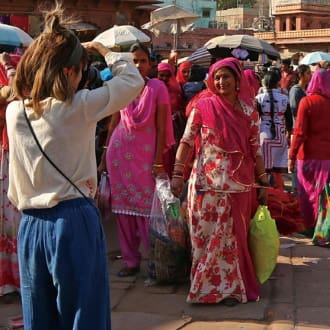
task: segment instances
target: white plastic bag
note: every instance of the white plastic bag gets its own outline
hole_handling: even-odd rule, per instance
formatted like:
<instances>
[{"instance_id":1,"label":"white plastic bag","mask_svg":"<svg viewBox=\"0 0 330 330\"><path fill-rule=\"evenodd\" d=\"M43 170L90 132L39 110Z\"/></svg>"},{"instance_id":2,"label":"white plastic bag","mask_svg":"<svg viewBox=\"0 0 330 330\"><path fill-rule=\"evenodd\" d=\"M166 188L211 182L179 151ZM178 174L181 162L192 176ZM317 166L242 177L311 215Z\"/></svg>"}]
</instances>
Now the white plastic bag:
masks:
<instances>
[{"instance_id":1,"label":"white plastic bag","mask_svg":"<svg viewBox=\"0 0 330 330\"><path fill-rule=\"evenodd\" d=\"M156 177L156 181L152 207L151 211L150 222L150 228L162 236L168 237L168 226L170 221L177 221L179 216L180 200L171 193L170 181L167 175L161 175Z\"/></svg>"}]
</instances>

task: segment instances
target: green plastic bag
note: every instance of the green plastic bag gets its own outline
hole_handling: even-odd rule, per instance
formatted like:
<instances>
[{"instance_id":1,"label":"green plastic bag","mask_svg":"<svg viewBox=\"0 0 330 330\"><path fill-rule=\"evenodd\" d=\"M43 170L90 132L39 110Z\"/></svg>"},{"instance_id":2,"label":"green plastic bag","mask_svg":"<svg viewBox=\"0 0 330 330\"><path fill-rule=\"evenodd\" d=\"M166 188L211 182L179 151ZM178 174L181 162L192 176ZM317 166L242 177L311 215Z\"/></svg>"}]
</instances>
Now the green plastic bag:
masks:
<instances>
[{"instance_id":1,"label":"green plastic bag","mask_svg":"<svg viewBox=\"0 0 330 330\"><path fill-rule=\"evenodd\" d=\"M262 284L270 277L276 265L280 242L275 220L271 218L271 216L267 206L261 204L257 209L256 213L251 221L249 230L248 241L250 253L258 281Z\"/></svg>"},{"instance_id":2,"label":"green plastic bag","mask_svg":"<svg viewBox=\"0 0 330 330\"><path fill-rule=\"evenodd\" d=\"M329 247L330 243L330 200L329 187L327 183L324 189L320 195L319 199L317 223L316 224L312 241L314 245Z\"/></svg>"}]
</instances>

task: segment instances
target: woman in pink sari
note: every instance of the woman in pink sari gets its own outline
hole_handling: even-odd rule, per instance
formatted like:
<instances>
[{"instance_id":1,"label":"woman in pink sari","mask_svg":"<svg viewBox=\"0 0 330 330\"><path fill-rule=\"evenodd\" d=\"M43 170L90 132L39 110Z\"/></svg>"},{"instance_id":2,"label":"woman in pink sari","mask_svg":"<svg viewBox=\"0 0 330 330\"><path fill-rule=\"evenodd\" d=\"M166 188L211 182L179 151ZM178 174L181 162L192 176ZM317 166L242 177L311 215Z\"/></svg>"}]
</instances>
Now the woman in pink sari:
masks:
<instances>
[{"instance_id":1,"label":"woman in pink sari","mask_svg":"<svg viewBox=\"0 0 330 330\"><path fill-rule=\"evenodd\" d=\"M170 177L172 172L175 158L175 153L180 140L184 131L186 122L186 118L184 112L184 106L182 89L180 85L177 81L173 70L173 66L167 63L162 62L158 64L158 71L157 78L165 83L168 90L170 101L170 105L172 117L174 136L175 134L175 144L167 153L165 158L166 169Z\"/></svg>"},{"instance_id":2,"label":"woman in pink sari","mask_svg":"<svg viewBox=\"0 0 330 330\"><path fill-rule=\"evenodd\" d=\"M118 276L123 277L136 274L140 269L141 254L138 250L141 242L145 250L149 249L148 228L155 184L154 177L164 172L164 152L174 144L174 140L168 92L164 83L157 79L151 79L147 77L150 66L150 55L148 49L145 45L139 43L133 45L131 49L134 61L145 81L145 86L140 95L118 114L114 114L111 121L108 136L109 143L106 155L106 166L109 174L111 189L111 200L112 212L116 215L121 251L125 266L119 271Z\"/></svg>"},{"instance_id":3,"label":"woman in pink sari","mask_svg":"<svg viewBox=\"0 0 330 330\"><path fill-rule=\"evenodd\" d=\"M192 63L188 61L184 61L178 66L176 75L176 79L182 88L184 84L187 83L190 75L190 71L192 64Z\"/></svg>"},{"instance_id":4,"label":"woman in pink sari","mask_svg":"<svg viewBox=\"0 0 330 330\"><path fill-rule=\"evenodd\" d=\"M211 66L207 82L210 93L196 102L188 119L186 129L177 152L172 181L172 192L178 196L182 193L184 167L191 148L196 144L196 155L189 181L188 196L188 216L192 248L191 285L187 301L193 303L218 303L222 301L228 306L232 306L239 302L256 301L259 297L259 288L248 248L247 239L253 196L253 188L256 177L261 186L268 184L258 141L259 129L257 112L253 106L253 100L239 61L234 58L227 58L217 62ZM258 199L266 199L266 189L260 189Z\"/></svg>"},{"instance_id":5,"label":"woman in pink sari","mask_svg":"<svg viewBox=\"0 0 330 330\"><path fill-rule=\"evenodd\" d=\"M295 164L297 165L297 179L298 197L300 201L301 210L306 226L310 230L306 233L312 235L315 226L318 213L318 202L320 195L326 186L330 181L330 140L329 136L330 126L329 116L330 100L330 72L323 69L319 69L313 73L311 80L306 91L307 95L301 99L298 108L298 113L289 154L289 171L293 172Z\"/></svg>"},{"instance_id":6,"label":"woman in pink sari","mask_svg":"<svg viewBox=\"0 0 330 330\"><path fill-rule=\"evenodd\" d=\"M8 172L9 174L9 151L7 129L5 118L7 105L10 100L13 100L10 86L16 72L16 67L21 56L12 54L2 53L0 56L0 211L1 209L0 218L0 296L13 292L19 291L19 276L17 250L17 238L18 228L21 216L20 212L17 209L9 200L7 196L9 181Z\"/></svg>"}]
</instances>

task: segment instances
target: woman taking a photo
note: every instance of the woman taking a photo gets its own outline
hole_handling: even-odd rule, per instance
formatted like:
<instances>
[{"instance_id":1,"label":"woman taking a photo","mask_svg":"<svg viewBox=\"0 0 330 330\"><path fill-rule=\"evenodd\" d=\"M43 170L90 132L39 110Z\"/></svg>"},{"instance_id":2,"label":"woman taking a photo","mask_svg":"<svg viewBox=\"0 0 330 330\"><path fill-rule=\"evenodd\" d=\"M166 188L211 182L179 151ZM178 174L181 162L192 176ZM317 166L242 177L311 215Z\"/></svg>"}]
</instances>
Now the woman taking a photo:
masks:
<instances>
[{"instance_id":1,"label":"woman taking a photo","mask_svg":"<svg viewBox=\"0 0 330 330\"><path fill-rule=\"evenodd\" d=\"M110 51L101 44L92 42L85 45L85 49L96 51L104 57L115 77L96 90L77 90L87 61L87 54L74 33L66 28L70 22L65 20L61 6L57 4L54 9L46 13L44 31L34 40L21 59L18 66L14 86L17 96L21 99L8 104L7 113L10 158L9 167L9 186L8 197L22 213L18 237L18 249L24 329L28 330L63 329L88 330L92 329L105 330L111 329L108 275L104 237L99 214L93 200L97 187L97 174L95 154L95 130L98 121L120 109L137 96L144 84L131 59Z\"/></svg>"}]
</instances>

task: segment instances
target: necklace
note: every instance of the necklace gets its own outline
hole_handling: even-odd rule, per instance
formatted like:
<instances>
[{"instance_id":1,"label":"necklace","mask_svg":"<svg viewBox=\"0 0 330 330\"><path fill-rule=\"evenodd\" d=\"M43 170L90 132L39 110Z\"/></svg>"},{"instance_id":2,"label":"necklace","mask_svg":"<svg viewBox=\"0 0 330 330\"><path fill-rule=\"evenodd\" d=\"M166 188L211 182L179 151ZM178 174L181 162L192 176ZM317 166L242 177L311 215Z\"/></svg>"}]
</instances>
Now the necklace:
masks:
<instances>
[{"instance_id":1,"label":"necklace","mask_svg":"<svg viewBox=\"0 0 330 330\"><path fill-rule=\"evenodd\" d=\"M242 111L240 102L237 98L233 104L233 106L234 110L238 111Z\"/></svg>"}]
</instances>

